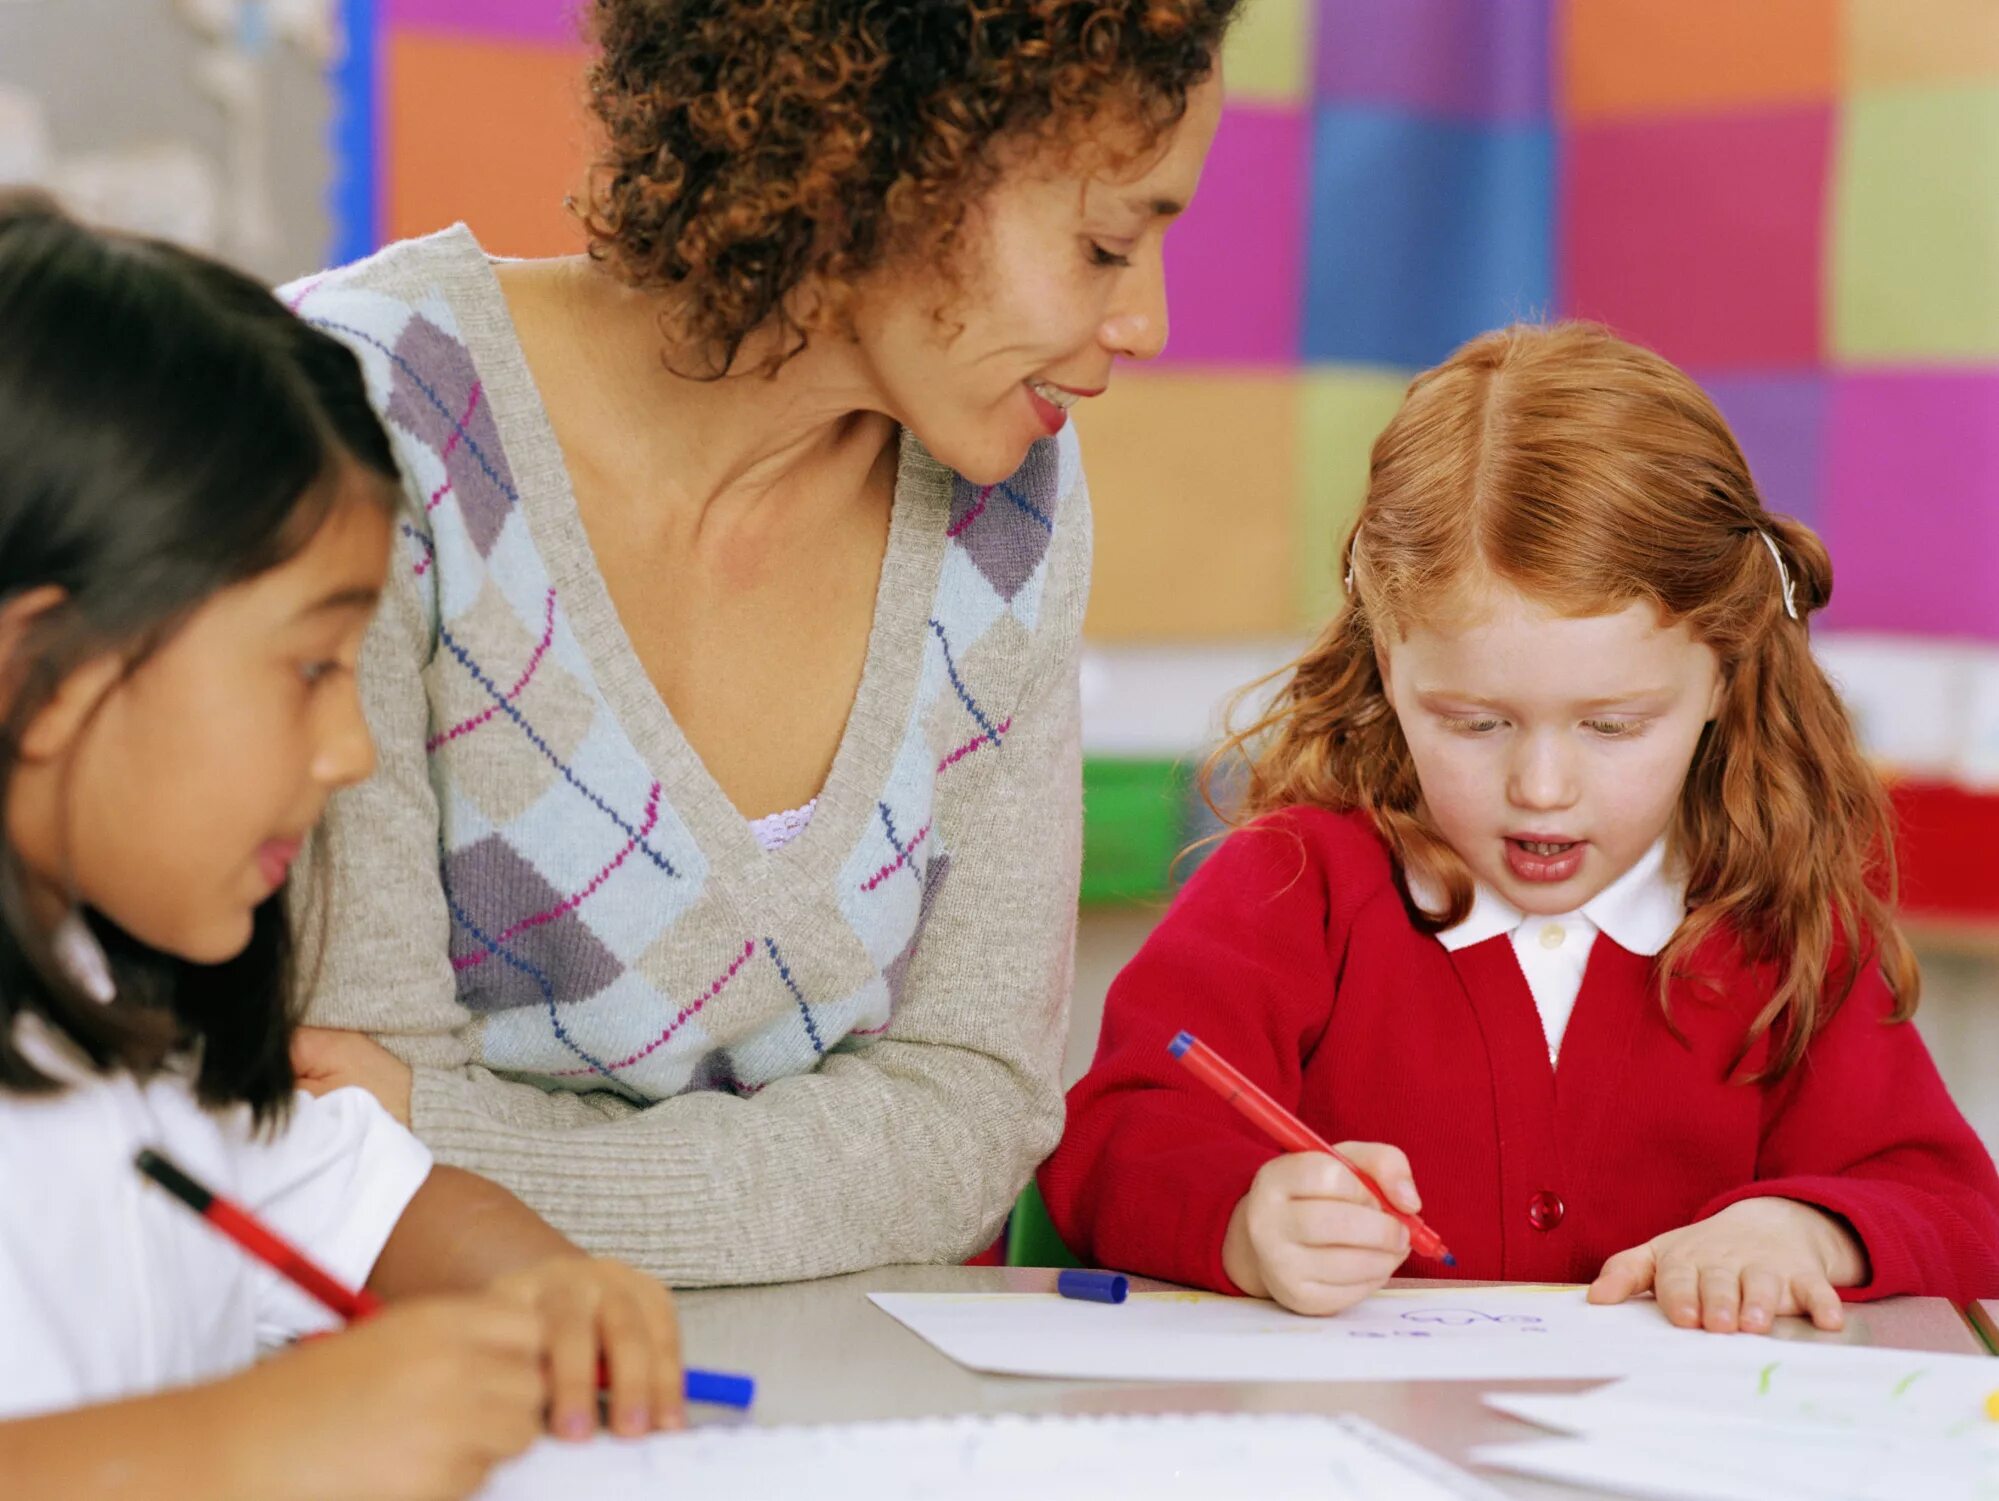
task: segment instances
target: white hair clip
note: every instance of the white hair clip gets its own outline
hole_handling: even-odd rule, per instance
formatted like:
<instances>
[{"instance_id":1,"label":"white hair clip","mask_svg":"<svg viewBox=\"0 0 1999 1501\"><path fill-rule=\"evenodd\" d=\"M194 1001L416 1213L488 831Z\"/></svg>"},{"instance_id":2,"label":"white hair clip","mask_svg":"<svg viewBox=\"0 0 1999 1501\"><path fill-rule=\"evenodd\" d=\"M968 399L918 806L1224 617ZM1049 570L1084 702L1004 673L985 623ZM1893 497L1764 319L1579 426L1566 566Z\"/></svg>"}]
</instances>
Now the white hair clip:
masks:
<instances>
[{"instance_id":1,"label":"white hair clip","mask_svg":"<svg viewBox=\"0 0 1999 1501\"><path fill-rule=\"evenodd\" d=\"M1789 570L1773 537L1766 531L1759 530L1757 534L1771 554L1778 570L1782 587L1785 612L1790 619L1797 620L1799 616L1795 601L1795 586Z\"/></svg>"}]
</instances>

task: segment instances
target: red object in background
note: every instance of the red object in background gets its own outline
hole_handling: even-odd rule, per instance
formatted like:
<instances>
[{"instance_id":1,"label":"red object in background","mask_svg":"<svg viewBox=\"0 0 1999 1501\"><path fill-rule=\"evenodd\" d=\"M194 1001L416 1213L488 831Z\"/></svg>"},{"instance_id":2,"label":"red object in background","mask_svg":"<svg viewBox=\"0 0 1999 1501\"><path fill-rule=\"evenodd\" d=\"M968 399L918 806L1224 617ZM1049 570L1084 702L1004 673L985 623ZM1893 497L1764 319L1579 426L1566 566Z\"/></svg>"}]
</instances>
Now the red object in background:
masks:
<instances>
[{"instance_id":1,"label":"red object in background","mask_svg":"<svg viewBox=\"0 0 1999 1501\"><path fill-rule=\"evenodd\" d=\"M1999 794L1973 791L1949 784L1899 780L1889 783L1896 814L1902 910L1911 918L1999 924Z\"/></svg>"}]
</instances>

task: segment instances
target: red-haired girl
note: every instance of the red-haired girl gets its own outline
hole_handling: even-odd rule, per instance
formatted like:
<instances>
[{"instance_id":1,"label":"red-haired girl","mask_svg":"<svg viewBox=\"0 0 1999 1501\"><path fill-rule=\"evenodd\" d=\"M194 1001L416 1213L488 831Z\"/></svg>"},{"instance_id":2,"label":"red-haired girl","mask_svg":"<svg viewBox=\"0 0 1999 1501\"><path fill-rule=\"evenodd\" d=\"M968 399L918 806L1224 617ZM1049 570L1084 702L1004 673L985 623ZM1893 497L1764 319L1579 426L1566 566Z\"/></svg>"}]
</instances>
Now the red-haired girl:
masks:
<instances>
[{"instance_id":1,"label":"red-haired girl","mask_svg":"<svg viewBox=\"0 0 1999 1501\"><path fill-rule=\"evenodd\" d=\"M1378 1288L1409 1253L1407 1233L1331 1157L1283 1155L1168 1056L1168 1040L1188 1028L1356 1159L1451 1245L1462 1277L1593 1282L1592 1298L1611 1303L1650 1289L1675 1324L1761 1331L1786 1312L1837 1327L1843 1297L1999 1294L1999 1177L1945 1090L1913 1025L1918 967L1892 916L1892 833L1886 798L1809 646L1806 621L1831 595L1830 560L1811 529L1764 510L1737 442L1706 395L1668 362L1588 325L1490 333L1417 379L1373 450L1365 505L1347 541L1348 601L1224 756L1246 765L1239 821L1112 989L1095 1065L1070 1095L1067 1137L1040 1177L1057 1228L1090 1260L1333 1314Z\"/></svg>"}]
</instances>

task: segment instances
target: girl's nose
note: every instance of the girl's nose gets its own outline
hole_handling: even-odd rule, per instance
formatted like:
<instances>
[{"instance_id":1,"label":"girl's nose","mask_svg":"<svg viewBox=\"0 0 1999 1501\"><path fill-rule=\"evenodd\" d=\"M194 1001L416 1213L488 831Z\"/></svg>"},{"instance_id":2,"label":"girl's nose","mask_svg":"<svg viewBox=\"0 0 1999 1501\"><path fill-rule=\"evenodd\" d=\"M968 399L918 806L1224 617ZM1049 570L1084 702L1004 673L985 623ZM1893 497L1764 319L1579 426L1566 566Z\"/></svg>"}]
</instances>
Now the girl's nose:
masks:
<instances>
[{"instance_id":1,"label":"girl's nose","mask_svg":"<svg viewBox=\"0 0 1999 1501\"><path fill-rule=\"evenodd\" d=\"M335 790L359 783L372 774L376 763L375 747L351 676L344 691L328 695L325 707L325 722L320 734L312 768L314 779L323 786Z\"/></svg>"},{"instance_id":2,"label":"girl's nose","mask_svg":"<svg viewBox=\"0 0 1999 1501\"><path fill-rule=\"evenodd\" d=\"M1523 738L1509 772L1508 797L1516 807L1529 810L1557 810L1573 806L1577 796L1575 769L1572 758L1556 740L1550 737L1528 736Z\"/></svg>"}]
</instances>

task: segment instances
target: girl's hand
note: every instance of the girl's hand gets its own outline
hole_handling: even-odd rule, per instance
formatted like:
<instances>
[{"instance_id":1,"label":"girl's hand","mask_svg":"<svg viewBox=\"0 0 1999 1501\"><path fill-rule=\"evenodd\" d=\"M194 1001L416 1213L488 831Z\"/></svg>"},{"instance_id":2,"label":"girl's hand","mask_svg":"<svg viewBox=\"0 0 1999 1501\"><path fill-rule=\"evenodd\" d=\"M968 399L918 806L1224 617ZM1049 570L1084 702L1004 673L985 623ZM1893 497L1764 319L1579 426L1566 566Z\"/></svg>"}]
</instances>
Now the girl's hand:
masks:
<instances>
[{"instance_id":1,"label":"girl's hand","mask_svg":"<svg viewBox=\"0 0 1999 1501\"><path fill-rule=\"evenodd\" d=\"M1230 1217L1223 1246L1223 1267L1234 1284L1250 1296L1271 1298L1295 1312L1314 1315L1337 1314L1384 1284L1409 1253L1409 1235L1402 1223L1382 1211L1371 1194L1345 1166L1320 1152L1282 1156L1264 1165ZM1375 1178L1396 1203L1413 1212L1421 1207L1407 1160L1399 1148L1375 1143L1340 1143L1337 1148Z\"/></svg>"},{"instance_id":2,"label":"girl's hand","mask_svg":"<svg viewBox=\"0 0 1999 1501\"><path fill-rule=\"evenodd\" d=\"M310 1340L212 1389L218 1400L216 1445L237 1446L249 1471L238 1494L334 1501L338 1498L425 1501L466 1496L478 1488L493 1465L524 1450L539 1435L546 1396L542 1326L519 1302L492 1295L424 1298L397 1305L328 1338Z\"/></svg>"},{"instance_id":3,"label":"girl's hand","mask_svg":"<svg viewBox=\"0 0 1999 1501\"><path fill-rule=\"evenodd\" d=\"M1651 1289L1662 1311L1676 1327L1767 1333L1775 1316L1808 1312L1817 1328L1837 1331L1843 1324L1843 1308L1835 1289L1858 1285L1867 1275L1865 1253L1849 1227L1833 1216L1799 1201L1770 1197L1739 1201L1707 1219L1662 1235L1610 1258L1588 1293L1591 1303L1612 1304Z\"/></svg>"},{"instance_id":4,"label":"girl's hand","mask_svg":"<svg viewBox=\"0 0 1999 1501\"><path fill-rule=\"evenodd\" d=\"M351 1084L367 1089L405 1128L410 1125L412 1082L411 1067L364 1033L302 1026L294 1036L290 1053L299 1086L317 1097Z\"/></svg>"},{"instance_id":5,"label":"girl's hand","mask_svg":"<svg viewBox=\"0 0 1999 1501\"><path fill-rule=\"evenodd\" d=\"M495 1280L492 1290L539 1316L547 1350L550 1432L569 1439L588 1439L598 1427L598 1369L600 1353L608 1369L607 1401L611 1430L626 1436L685 1426L678 1330L670 1293L661 1283L620 1262L578 1255L560 1255Z\"/></svg>"}]
</instances>

